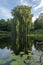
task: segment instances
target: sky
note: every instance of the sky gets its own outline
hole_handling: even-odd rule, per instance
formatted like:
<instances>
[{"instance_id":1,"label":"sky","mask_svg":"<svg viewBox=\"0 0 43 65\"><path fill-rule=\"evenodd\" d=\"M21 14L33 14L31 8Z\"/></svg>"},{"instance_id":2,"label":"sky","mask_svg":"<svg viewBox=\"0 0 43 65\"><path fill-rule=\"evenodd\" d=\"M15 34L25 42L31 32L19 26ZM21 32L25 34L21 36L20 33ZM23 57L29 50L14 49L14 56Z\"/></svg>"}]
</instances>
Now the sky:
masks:
<instances>
[{"instance_id":1,"label":"sky","mask_svg":"<svg viewBox=\"0 0 43 65\"><path fill-rule=\"evenodd\" d=\"M5 19L6 21L9 17L9 19L12 18L11 12L13 8L19 5L21 5L32 6L31 12L33 15L32 21L34 22L36 19L37 18L39 17L40 13L43 13L43 0L0 0L0 19Z\"/></svg>"}]
</instances>

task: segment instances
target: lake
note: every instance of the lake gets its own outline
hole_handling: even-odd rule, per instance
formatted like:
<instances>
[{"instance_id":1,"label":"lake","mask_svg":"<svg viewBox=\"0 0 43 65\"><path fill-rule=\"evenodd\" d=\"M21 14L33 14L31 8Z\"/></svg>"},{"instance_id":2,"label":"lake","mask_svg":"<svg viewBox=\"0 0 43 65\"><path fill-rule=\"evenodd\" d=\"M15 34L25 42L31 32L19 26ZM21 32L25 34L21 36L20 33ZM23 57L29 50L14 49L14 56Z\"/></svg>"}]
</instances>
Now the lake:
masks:
<instances>
[{"instance_id":1,"label":"lake","mask_svg":"<svg viewBox=\"0 0 43 65\"><path fill-rule=\"evenodd\" d=\"M6 42L9 40L5 41L1 41L0 39L1 43L0 41L0 65L11 65L9 64L13 61L12 60L10 57L11 54L14 54L14 45L16 45L10 42L12 41ZM39 56L41 53L42 51L43 53L43 44L36 45L35 42L30 44L32 44L32 46L30 48L30 52L31 50L34 54L35 55ZM5 62L5 60L6 60L6 61ZM3 63L2 64L2 62L3 62Z\"/></svg>"}]
</instances>

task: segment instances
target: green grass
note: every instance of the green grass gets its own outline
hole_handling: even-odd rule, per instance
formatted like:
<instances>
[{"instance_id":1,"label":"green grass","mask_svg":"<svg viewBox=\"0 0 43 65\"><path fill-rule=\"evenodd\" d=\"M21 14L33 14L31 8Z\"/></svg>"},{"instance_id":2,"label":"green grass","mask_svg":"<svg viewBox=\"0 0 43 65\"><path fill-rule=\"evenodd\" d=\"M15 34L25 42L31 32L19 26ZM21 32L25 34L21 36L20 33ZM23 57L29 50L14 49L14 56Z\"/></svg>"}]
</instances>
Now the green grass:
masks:
<instances>
[{"instance_id":1,"label":"green grass","mask_svg":"<svg viewBox=\"0 0 43 65\"><path fill-rule=\"evenodd\" d=\"M9 32L4 31L0 31L0 38L3 38L11 36L11 33Z\"/></svg>"},{"instance_id":2,"label":"green grass","mask_svg":"<svg viewBox=\"0 0 43 65\"><path fill-rule=\"evenodd\" d=\"M25 36L29 36L27 37L32 38L34 41L34 39L39 40L43 40L43 34L29 34Z\"/></svg>"}]
</instances>

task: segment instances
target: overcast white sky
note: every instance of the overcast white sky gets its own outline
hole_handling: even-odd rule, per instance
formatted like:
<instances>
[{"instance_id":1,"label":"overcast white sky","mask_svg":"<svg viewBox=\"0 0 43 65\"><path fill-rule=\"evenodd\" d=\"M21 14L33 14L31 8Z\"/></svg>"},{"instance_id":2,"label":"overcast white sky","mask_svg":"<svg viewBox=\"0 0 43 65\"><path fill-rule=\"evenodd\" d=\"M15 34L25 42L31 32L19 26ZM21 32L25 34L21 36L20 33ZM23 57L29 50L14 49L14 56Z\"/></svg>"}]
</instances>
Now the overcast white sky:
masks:
<instances>
[{"instance_id":1,"label":"overcast white sky","mask_svg":"<svg viewBox=\"0 0 43 65\"><path fill-rule=\"evenodd\" d=\"M12 18L11 12L12 8L18 5L22 5L20 4L28 6L32 6L32 10L31 10L34 15L32 19L33 23L35 19L36 21L36 18L40 15L38 14L43 13L43 0L0 0L0 19L5 19Z\"/></svg>"}]
</instances>

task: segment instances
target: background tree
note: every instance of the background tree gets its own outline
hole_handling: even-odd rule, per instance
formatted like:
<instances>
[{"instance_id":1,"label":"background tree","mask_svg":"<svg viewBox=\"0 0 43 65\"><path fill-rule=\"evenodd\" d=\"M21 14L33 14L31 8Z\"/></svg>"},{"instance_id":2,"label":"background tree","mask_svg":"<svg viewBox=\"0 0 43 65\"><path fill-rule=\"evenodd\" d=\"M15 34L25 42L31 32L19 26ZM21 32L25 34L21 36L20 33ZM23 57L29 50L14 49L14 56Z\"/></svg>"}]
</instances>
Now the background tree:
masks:
<instances>
[{"instance_id":1,"label":"background tree","mask_svg":"<svg viewBox=\"0 0 43 65\"><path fill-rule=\"evenodd\" d=\"M3 19L1 19L0 22L0 31L7 31L7 22Z\"/></svg>"},{"instance_id":2,"label":"background tree","mask_svg":"<svg viewBox=\"0 0 43 65\"><path fill-rule=\"evenodd\" d=\"M11 29L12 19L7 19L6 23L7 25L7 31L10 32L11 32Z\"/></svg>"},{"instance_id":3,"label":"background tree","mask_svg":"<svg viewBox=\"0 0 43 65\"><path fill-rule=\"evenodd\" d=\"M43 33L43 13L42 13L38 16L40 17L36 19L34 23L34 32L37 33Z\"/></svg>"},{"instance_id":4,"label":"background tree","mask_svg":"<svg viewBox=\"0 0 43 65\"><path fill-rule=\"evenodd\" d=\"M12 32L11 31L11 19L8 19L7 21L3 19L1 19L0 22L0 31Z\"/></svg>"},{"instance_id":5,"label":"background tree","mask_svg":"<svg viewBox=\"0 0 43 65\"><path fill-rule=\"evenodd\" d=\"M42 12L39 16L39 19L38 17L34 23L34 28L37 29L43 29L43 14Z\"/></svg>"}]
</instances>

